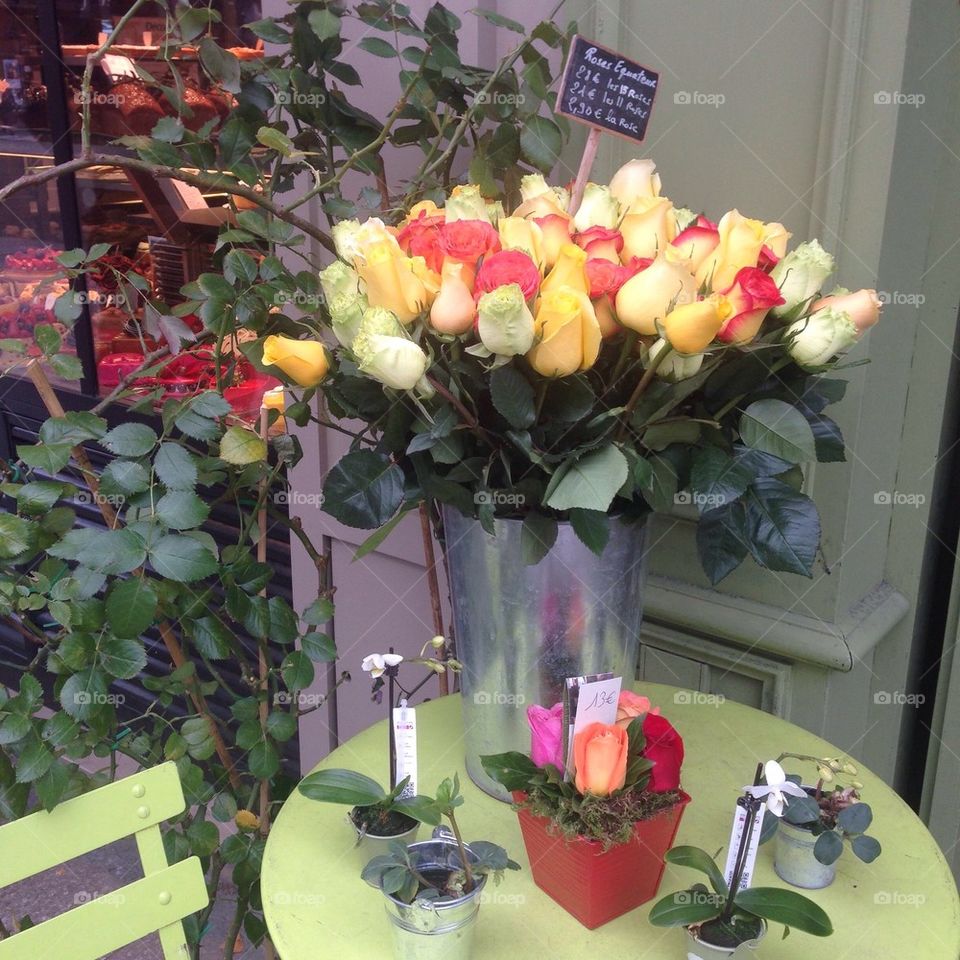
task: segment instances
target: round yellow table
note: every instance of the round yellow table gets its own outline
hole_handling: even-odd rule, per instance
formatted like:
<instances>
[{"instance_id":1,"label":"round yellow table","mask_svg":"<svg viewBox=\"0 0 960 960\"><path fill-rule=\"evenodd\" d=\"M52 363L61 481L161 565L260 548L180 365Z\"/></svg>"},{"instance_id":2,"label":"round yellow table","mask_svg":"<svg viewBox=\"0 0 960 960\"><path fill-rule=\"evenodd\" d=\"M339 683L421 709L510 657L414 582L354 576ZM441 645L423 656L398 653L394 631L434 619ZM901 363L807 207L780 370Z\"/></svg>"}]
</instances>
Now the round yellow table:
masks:
<instances>
[{"instance_id":1,"label":"round yellow table","mask_svg":"<svg viewBox=\"0 0 960 960\"><path fill-rule=\"evenodd\" d=\"M757 953L760 958L797 960L831 956L832 960L956 960L960 955L960 908L957 887L938 845L910 808L880 779L859 765L864 797L874 810L872 833L883 845L883 854L872 864L863 864L845 849L832 886L807 893L829 913L836 932L826 941L795 931L781 941L782 927L774 926ZM533 884L514 811L475 788L464 771L460 697L450 696L418 707L420 791L429 794L443 777L459 773L466 801L457 816L466 840L485 839L503 845L522 867L484 895L475 934L473 960L600 956L639 960L684 960L682 931L649 926L646 913L658 897L703 879L687 869L668 865L657 898L591 933ZM271 830L263 859L261 891L269 933L281 959L390 960L392 948L382 894L359 879L361 866L343 806L314 802L295 791L284 805ZM662 709L684 738L686 749L682 786L694 797L684 815L676 843L693 844L713 852L727 843L736 798L751 779L757 763L787 752L836 757L842 752L793 724L734 702L716 703L669 686L642 683L636 687ZM387 732L384 720L342 745L317 767L347 767L385 782L387 777ZM753 885L784 885L772 870L772 842L760 847ZM418 839L430 836L425 826Z\"/></svg>"}]
</instances>

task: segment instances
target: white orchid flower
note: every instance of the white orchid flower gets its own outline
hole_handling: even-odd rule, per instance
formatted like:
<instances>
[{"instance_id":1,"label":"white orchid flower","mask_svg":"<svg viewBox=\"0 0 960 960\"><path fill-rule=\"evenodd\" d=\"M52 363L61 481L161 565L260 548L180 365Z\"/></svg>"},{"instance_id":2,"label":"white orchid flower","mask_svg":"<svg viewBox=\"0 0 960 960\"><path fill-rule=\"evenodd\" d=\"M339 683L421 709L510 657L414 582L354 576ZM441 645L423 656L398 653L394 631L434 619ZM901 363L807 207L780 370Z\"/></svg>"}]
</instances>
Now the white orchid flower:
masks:
<instances>
[{"instance_id":1,"label":"white orchid flower","mask_svg":"<svg viewBox=\"0 0 960 960\"><path fill-rule=\"evenodd\" d=\"M387 653L389 654L372 654L365 657L362 662L362 668L365 672L369 672L373 678L378 678L383 675L387 667L392 667L397 665L403 661L403 655Z\"/></svg>"},{"instance_id":2,"label":"white orchid flower","mask_svg":"<svg viewBox=\"0 0 960 960\"><path fill-rule=\"evenodd\" d=\"M782 766L774 760L769 760L764 767L764 774L765 784L754 786L746 786L744 789L756 798L764 798L768 810L777 817L782 817L785 805L785 795L800 797L806 796L804 790L796 784L788 780Z\"/></svg>"}]
</instances>

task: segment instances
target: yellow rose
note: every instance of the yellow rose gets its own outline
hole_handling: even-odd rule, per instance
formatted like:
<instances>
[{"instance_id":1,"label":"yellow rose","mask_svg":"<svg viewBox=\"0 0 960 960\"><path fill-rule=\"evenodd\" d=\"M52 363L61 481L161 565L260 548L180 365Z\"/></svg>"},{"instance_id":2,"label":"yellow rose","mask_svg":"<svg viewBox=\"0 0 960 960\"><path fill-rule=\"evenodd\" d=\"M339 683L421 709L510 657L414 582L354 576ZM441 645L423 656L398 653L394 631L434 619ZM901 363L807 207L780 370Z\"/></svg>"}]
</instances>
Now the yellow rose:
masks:
<instances>
[{"instance_id":1,"label":"yellow rose","mask_svg":"<svg viewBox=\"0 0 960 960\"><path fill-rule=\"evenodd\" d=\"M457 335L465 333L471 329L476 313L476 306L472 292L462 278L463 264L449 260L444 264L440 290L430 310L430 326L440 334Z\"/></svg>"},{"instance_id":2,"label":"yellow rose","mask_svg":"<svg viewBox=\"0 0 960 960\"><path fill-rule=\"evenodd\" d=\"M325 346L320 342L312 340L300 340L280 335L272 335L265 338L263 345L263 361L265 365L276 366L292 380L302 387L309 388L317 386L330 370L330 358Z\"/></svg>"},{"instance_id":3,"label":"yellow rose","mask_svg":"<svg viewBox=\"0 0 960 960\"><path fill-rule=\"evenodd\" d=\"M763 245L767 246L776 257L781 258L785 255L788 240L792 235L781 223L777 222L764 223L763 230Z\"/></svg>"},{"instance_id":4,"label":"yellow rose","mask_svg":"<svg viewBox=\"0 0 960 960\"><path fill-rule=\"evenodd\" d=\"M724 322L732 315L733 307L726 298L719 295L713 295L702 300L676 307L663 319L663 329L665 338L678 353L686 355L699 354L713 341Z\"/></svg>"},{"instance_id":5,"label":"yellow rose","mask_svg":"<svg viewBox=\"0 0 960 960\"><path fill-rule=\"evenodd\" d=\"M566 287L570 287L585 294L589 292L590 284L585 267L587 256L586 252L574 244L568 242L561 247L559 255L553 268L544 279L540 287L541 296L551 291Z\"/></svg>"},{"instance_id":6,"label":"yellow rose","mask_svg":"<svg viewBox=\"0 0 960 960\"><path fill-rule=\"evenodd\" d=\"M364 248L358 257L356 263L358 273L366 285L367 298L370 305L383 307L393 312L403 324L408 325L429 306L430 297L423 281L417 274L413 259L405 256L397 247L385 242L376 242Z\"/></svg>"},{"instance_id":7,"label":"yellow rose","mask_svg":"<svg viewBox=\"0 0 960 960\"><path fill-rule=\"evenodd\" d=\"M616 297L616 313L621 324L643 335L653 335L657 333L656 323L666 316L671 307L693 302L696 296L696 284L683 259L669 246L653 260L650 266L636 274L621 287Z\"/></svg>"},{"instance_id":8,"label":"yellow rose","mask_svg":"<svg viewBox=\"0 0 960 960\"><path fill-rule=\"evenodd\" d=\"M405 224L417 220L422 215L428 218L445 215L443 209L438 207L434 201L430 200L422 200L412 206L403 222Z\"/></svg>"},{"instance_id":9,"label":"yellow rose","mask_svg":"<svg viewBox=\"0 0 960 960\"><path fill-rule=\"evenodd\" d=\"M528 363L541 375L549 377L563 377L590 368L596 362L601 342L601 332L593 307L587 294L571 287L560 287L541 296L535 319L535 328L540 340L527 354Z\"/></svg>"},{"instance_id":10,"label":"yellow rose","mask_svg":"<svg viewBox=\"0 0 960 960\"><path fill-rule=\"evenodd\" d=\"M606 339L614 336L622 330L618 322L609 296L605 294L592 301L602 338Z\"/></svg>"},{"instance_id":11,"label":"yellow rose","mask_svg":"<svg viewBox=\"0 0 960 960\"><path fill-rule=\"evenodd\" d=\"M637 199L628 214L623 218L620 228L624 243L621 255L622 262L627 263L631 257L652 258L665 249L676 236L677 226L673 205L669 199L661 197L650 197Z\"/></svg>"},{"instance_id":12,"label":"yellow rose","mask_svg":"<svg viewBox=\"0 0 960 960\"><path fill-rule=\"evenodd\" d=\"M719 242L716 248L702 263L697 270L696 279L698 287L708 282L713 290L722 290L730 287L738 271L745 266L756 266L764 243L765 225L760 221L743 217L736 209L725 214L718 224Z\"/></svg>"},{"instance_id":13,"label":"yellow rose","mask_svg":"<svg viewBox=\"0 0 960 960\"><path fill-rule=\"evenodd\" d=\"M644 365L647 368L656 363L655 377L669 382L676 383L694 376L701 369L704 359L704 354L682 355L673 350L666 340L658 339L648 350ZM661 354L665 351L669 351L666 356L661 359Z\"/></svg>"},{"instance_id":14,"label":"yellow rose","mask_svg":"<svg viewBox=\"0 0 960 960\"><path fill-rule=\"evenodd\" d=\"M380 219L371 217L362 224L355 220L343 220L334 225L331 232L338 256L348 264L354 264L358 256L362 255L366 247L379 243L385 243L400 251L394 233Z\"/></svg>"},{"instance_id":15,"label":"yellow rose","mask_svg":"<svg viewBox=\"0 0 960 960\"><path fill-rule=\"evenodd\" d=\"M536 263L542 274L544 269L544 250L543 233L540 227L532 220L513 216L502 218L498 224L498 229L502 250L518 250L526 253Z\"/></svg>"},{"instance_id":16,"label":"yellow rose","mask_svg":"<svg viewBox=\"0 0 960 960\"><path fill-rule=\"evenodd\" d=\"M610 181L610 190L620 203L625 212L631 212L630 208L638 199L659 197L661 184L659 175L655 172L656 168L655 161L648 159L634 159L621 166Z\"/></svg>"}]
</instances>

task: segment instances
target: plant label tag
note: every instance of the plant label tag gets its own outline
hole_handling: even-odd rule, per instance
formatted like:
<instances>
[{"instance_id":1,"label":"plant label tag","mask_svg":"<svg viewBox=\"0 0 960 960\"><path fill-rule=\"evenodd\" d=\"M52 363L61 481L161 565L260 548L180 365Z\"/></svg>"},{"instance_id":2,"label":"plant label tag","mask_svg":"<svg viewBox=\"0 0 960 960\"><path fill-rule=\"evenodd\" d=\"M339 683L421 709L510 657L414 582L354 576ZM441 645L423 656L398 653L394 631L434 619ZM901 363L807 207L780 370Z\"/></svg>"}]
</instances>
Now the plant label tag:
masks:
<instances>
[{"instance_id":1,"label":"plant label tag","mask_svg":"<svg viewBox=\"0 0 960 960\"><path fill-rule=\"evenodd\" d=\"M621 677L606 673L571 678L567 678L564 691L564 755L566 759L566 779L572 779L574 774L573 751L574 736L592 723L612 724L616 721L617 708L622 681Z\"/></svg>"},{"instance_id":2,"label":"plant label tag","mask_svg":"<svg viewBox=\"0 0 960 960\"><path fill-rule=\"evenodd\" d=\"M415 709L407 706L405 699L398 708L394 708L392 720L396 747L396 779L393 787L407 777L411 778L400 795L403 799L417 794L417 746Z\"/></svg>"},{"instance_id":3,"label":"plant label tag","mask_svg":"<svg viewBox=\"0 0 960 960\"><path fill-rule=\"evenodd\" d=\"M749 833L746 849L744 853L744 863L740 877L739 889L744 889L750 886L758 850L764 813L766 808L765 804L759 804L755 812L751 812L745 805L738 801L735 811L724 874L728 887L732 882L745 832Z\"/></svg>"},{"instance_id":4,"label":"plant label tag","mask_svg":"<svg viewBox=\"0 0 960 960\"><path fill-rule=\"evenodd\" d=\"M635 141L642 141L645 136L659 80L658 73L578 34L571 41L569 54L560 83L556 104L557 111L576 120Z\"/></svg>"}]
</instances>

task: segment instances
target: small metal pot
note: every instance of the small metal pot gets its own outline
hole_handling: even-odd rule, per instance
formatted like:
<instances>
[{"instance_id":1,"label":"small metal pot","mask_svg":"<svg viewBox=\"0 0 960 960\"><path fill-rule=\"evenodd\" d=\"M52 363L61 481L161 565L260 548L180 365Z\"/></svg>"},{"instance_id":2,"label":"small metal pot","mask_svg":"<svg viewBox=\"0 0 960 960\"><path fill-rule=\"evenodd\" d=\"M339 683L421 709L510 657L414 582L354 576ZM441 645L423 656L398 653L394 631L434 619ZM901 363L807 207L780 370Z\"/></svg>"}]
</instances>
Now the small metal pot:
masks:
<instances>
[{"instance_id":1,"label":"small metal pot","mask_svg":"<svg viewBox=\"0 0 960 960\"><path fill-rule=\"evenodd\" d=\"M472 951L473 932L480 905L480 898L486 882L486 876L478 878L473 891L459 898L440 902L421 900L408 904L388 895L384 895L387 914L391 922L395 960L468 960ZM433 839L412 844L408 847L414 863L420 871L460 869L460 859L457 844L443 827L434 830ZM467 855L473 863L477 859L467 846Z\"/></svg>"},{"instance_id":2,"label":"small metal pot","mask_svg":"<svg viewBox=\"0 0 960 960\"><path fill-rule=\"evenodd\" d=\"M348 813L347 820L356 837L355 849L361 865L365 866L370 860L377 856L388 854L391 842L398 841L406 845L415 842L421 826L420 822L415 822L413 826L403 833L390 835L379 835L362 832Z\"/></svg>"},{"instance_id":3,"label":"small metal pot","mask_svg":"<svg viewBox=\"0 0 960 960\"><path fill-rule=\"evenodd\" d=\"M688 928L683 928L686 940L686 954L687 960L743 960L753 955L755 950L767 932L767 925L764 920L760 934L756 938L742 943L733 948L715 946L702 940Z\"/></svg>"},{"instance_id":4,"label":"small metal pot","mask_svg":"<svg viewBox=\"0 0 960 960\"><path fill-rule=\"evenodd\" d=\"M837 860L830 864L822 864L815 858L814 851L817 837L809 830L781 819L775 839L774 869L778 876L791 885L806 889L819 889L829 886L835 878L837 866Z\"/></svg>"}]
</instances>

